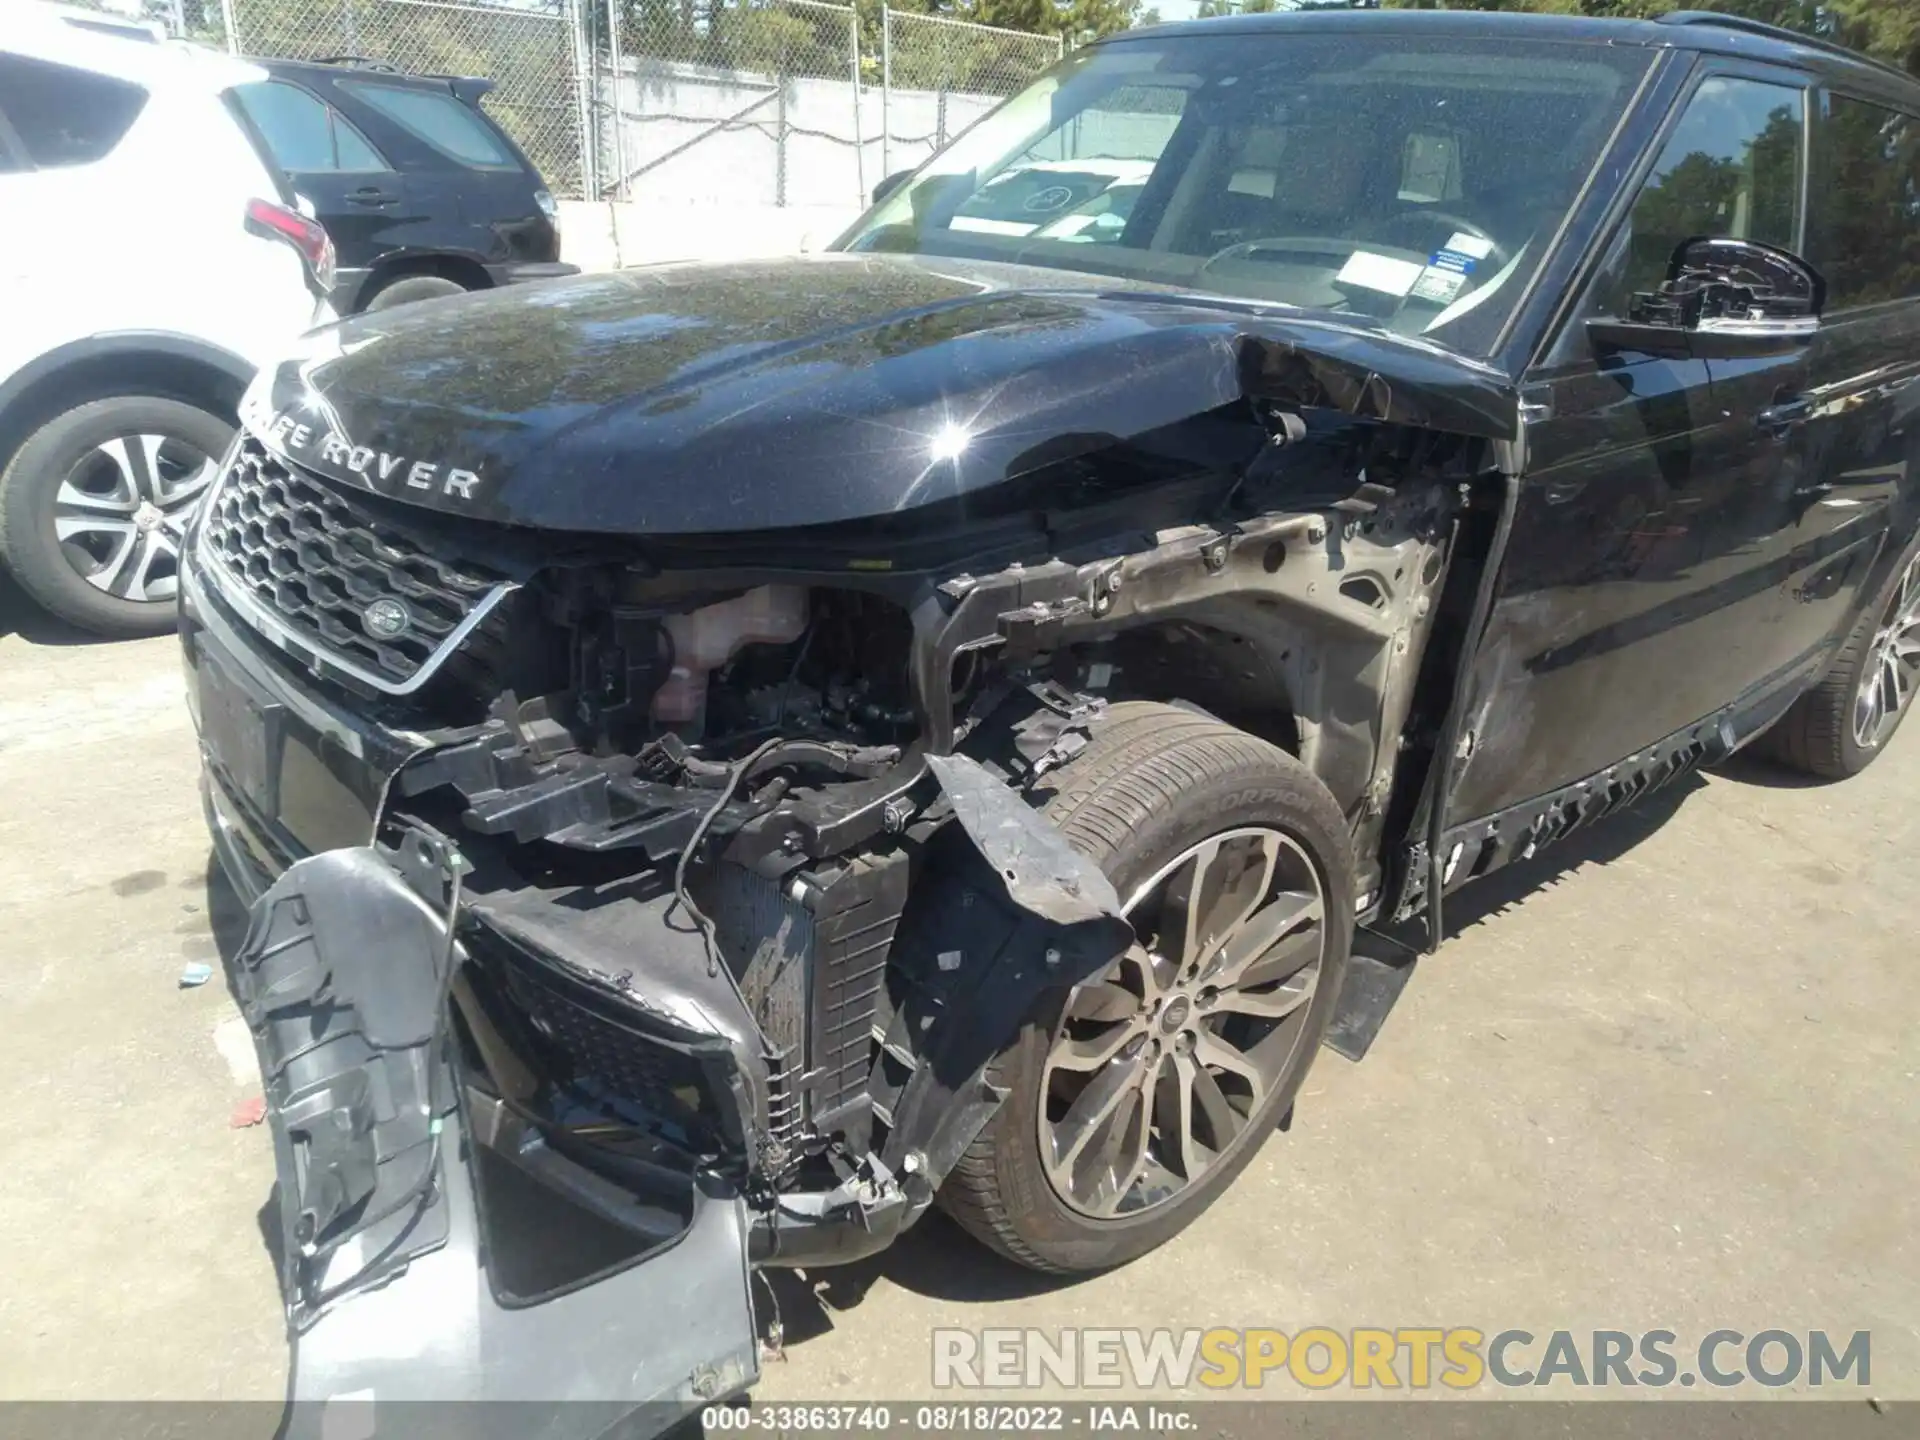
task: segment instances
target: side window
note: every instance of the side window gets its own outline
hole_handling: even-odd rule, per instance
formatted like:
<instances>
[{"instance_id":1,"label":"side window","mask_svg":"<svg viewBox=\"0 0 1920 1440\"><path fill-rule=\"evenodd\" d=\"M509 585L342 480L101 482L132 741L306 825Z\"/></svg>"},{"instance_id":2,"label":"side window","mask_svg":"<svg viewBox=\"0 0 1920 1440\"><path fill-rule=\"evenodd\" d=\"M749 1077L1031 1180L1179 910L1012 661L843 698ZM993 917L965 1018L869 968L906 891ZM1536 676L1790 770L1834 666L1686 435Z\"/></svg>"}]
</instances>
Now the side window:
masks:
<instances>
[{"instance_id":1,"label":"side window","mask_svg":"<svg viewBox=\"0 0 1920 1440\"><path fill-rule=\"evenodd\" d=\"M306 90L286 82L270 81L239 85L232 93L262 136L277 167L288 172L378 171L391 168L371 145L344 117Z\"/></svg>"},{"instance_id":2,"label":"side window","mask_svg":"<svg viewBox=\"0 0 1920 1440\"><path fill-rule=\"evenodd\" d=\"M388 170L391 166L366 137L338 112L329 108L336 150L336 161L340 171L357 172Z\"/></svg>"},{"instance_id":3,"label":"side window","mask_svg":"<svg viewBox=\"0 0 1920 1440\"><path fill-rule=\"evenodd\" d=\"M1684 240L1698 236L1750 239L1791 249L1797 244L1804 127L1803 90L1733 77L1710 77L1695 91L1635 202L1624 234L1587 313L1623 315L1632 293L1654 289L1663 281L1672 252Z\"/></svg>"},{"instance_id":4,"label":"side window","mask_svg":"<svg viewBox=\"0 0 1920 1440\"><path fill-rule=\"evenodd\" d=\"M1920 123L1905 115L1844 96L1828 95L1816 134L1812 192L1818 199L1809 218L1809 259L1828 281L1828 311L1920 295Z\"/></svg>"},{"instance_id":5,"label":"side window","mask_svg":"<svg viewBox=\"0 0 1920 1440\"><path fill-rule=\"evenodd\" d=\"M5 100L7 118L27 161L40 169L89 164L105 158L122 139L147 101L147 92L138 85L79 69L11 54L0 54L0 94Z\"/></svg>"},{"instance_id":6,"label":"side window","mask_svg":"<svg viewBox=\"0 0 1920 1440\"><path fill-rule=\"evenodd\" d=\"M452 93L436 92L370 82L342 81L342 87L454 161L476 168L518 168L518 162L483 119Z\"/></svg>"}]
</instances>

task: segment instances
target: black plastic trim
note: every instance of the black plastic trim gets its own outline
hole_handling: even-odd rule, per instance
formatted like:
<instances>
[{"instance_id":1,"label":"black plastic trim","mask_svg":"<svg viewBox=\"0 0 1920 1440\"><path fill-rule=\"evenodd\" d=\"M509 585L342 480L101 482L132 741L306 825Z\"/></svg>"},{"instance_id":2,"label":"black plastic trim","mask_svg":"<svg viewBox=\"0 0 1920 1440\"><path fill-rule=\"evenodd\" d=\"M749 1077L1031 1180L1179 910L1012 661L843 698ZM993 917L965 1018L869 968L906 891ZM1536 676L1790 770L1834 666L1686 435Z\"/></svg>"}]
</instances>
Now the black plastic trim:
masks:
<instances>
[{"instance_id":1,"label":"black plastic trim","mask_svg":"<svg viewBox=\"0 0 1920 1440\"><path fill-rule=\"evenodd\" d=\"M0 424L20 398L40 384L73 367L105 359L153 357L187 361L207 366L232 381L239 392L243 392L255 377L256 367L239 355L194 337L163 331L126 331L104 333L77 340L41 354L0 382Z\"/></svg>"}]
</instances>

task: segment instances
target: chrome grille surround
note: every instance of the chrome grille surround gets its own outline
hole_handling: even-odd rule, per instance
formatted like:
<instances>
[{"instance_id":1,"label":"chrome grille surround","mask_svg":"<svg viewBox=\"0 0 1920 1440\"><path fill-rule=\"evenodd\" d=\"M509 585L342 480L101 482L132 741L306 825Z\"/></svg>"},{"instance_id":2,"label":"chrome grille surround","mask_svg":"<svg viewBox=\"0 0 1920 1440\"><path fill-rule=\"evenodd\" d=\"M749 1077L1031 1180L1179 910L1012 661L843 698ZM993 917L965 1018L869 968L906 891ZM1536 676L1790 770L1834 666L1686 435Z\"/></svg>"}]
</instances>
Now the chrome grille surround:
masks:
<instances>
[{"instance_id":1,"label":"chrome grille surround","mask_svg":"<svg viewBox=\"0 0 1920 1440\"><path fill-rule=\"evenodd\" d=\"M388 694L407 695L423 686L515 585L481 566L437 556L344 492L273 455L251 434L240 439L200 518L192 549L217 595L267 638L304 660L316 661ZM378 635L367 620L375 606L389 616L397 602L408 623L399 634Z\"/></svg>"}]
</instances>

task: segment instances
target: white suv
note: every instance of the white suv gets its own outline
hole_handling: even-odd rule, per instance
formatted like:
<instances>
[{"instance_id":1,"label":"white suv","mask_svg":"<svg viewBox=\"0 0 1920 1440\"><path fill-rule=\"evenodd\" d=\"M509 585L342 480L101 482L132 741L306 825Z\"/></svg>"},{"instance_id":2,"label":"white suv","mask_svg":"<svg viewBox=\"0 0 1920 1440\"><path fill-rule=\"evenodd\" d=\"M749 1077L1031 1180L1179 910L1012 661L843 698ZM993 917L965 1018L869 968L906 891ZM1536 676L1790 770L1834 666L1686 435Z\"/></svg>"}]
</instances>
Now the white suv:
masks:
<instances>
[{"instance_id":1,"label":"white suv","mask_svg":"<svg viewBox=\"0 0 1920 1440\"><path fill-rule=\"evenodd\" d=\"M93 632L115 636L159 632L175 623L177 546L188 517L227 447L239 398L256 369L312 324L333 318L325 304L334 258L325 230L298 211L231 94L234 86L267 79L265 71L206 49L104 27L38 4L8 5L0 16L0 385L0 553L21 587L57 616Z\"/></svg>"}]
</instances>

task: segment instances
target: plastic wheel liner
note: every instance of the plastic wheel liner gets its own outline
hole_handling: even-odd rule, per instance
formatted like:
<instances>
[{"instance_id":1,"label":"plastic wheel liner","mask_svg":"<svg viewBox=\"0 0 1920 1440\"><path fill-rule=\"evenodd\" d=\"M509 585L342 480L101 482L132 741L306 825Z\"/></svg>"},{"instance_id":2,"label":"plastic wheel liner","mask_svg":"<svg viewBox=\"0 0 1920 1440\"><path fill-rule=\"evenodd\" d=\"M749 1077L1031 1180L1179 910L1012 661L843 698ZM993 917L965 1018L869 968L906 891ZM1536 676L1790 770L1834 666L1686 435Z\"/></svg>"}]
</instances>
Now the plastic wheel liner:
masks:
<instances>
[{"instance_id":1,"label":"plastic wheel liner","mask_svg":"<svg viewBox=\"0 0 1920 1440\"><path fill-rule=\"evenodd\" d=\"M230 974L260 1058L278 1170L279 1254L291 1350L287 1436L432 1434L568 1437L656 1433L703 1404L738 1392L757 1377L757 1344L749 1291L747 1207L736 1186L715 1172L636 1161L618 1186L553 1150L467 1062L449 1002L467 958L455 936L463 861L437 835L412 830L397 850L337 849L296 862L261 896Z\"/></svg>"}]
</instances>

